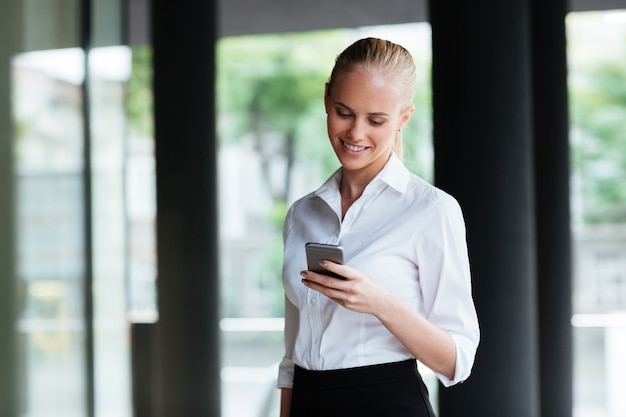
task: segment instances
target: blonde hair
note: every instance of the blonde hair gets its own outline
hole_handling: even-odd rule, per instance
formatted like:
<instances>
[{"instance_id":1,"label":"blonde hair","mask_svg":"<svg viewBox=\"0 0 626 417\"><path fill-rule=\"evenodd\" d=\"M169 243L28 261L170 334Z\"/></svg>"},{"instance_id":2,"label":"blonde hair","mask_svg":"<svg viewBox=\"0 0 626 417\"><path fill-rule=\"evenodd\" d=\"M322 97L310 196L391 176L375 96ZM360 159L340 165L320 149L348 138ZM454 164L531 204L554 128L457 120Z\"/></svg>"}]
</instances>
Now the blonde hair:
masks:
<instances>
[{"instance_id":1,"label":"blonde hair","mask_svg":"<svg viewBox=\"0 0 626 417\"><path fill-rule=\"evenodd\" d=\"M353 71L357 69L374 70L381 70L398 85L401 96L401 111L406 111L412 106L416 87L416 71L413 59L409 52L402 46L386 40L370 37L356 41L337 56L334 67L329 78L327 92L328 96L339 74ZM403 144L401 131L397 130L393 150L399 158L403 160Z\"/></svg>"}]
</instances>

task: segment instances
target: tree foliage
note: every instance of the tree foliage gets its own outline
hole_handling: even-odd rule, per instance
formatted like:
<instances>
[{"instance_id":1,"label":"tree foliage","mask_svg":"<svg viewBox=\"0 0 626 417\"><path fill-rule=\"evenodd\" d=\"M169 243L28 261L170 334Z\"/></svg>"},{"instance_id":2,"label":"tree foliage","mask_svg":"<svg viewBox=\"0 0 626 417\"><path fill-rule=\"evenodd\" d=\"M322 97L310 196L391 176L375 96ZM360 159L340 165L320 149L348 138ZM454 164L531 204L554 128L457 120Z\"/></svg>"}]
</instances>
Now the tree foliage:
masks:
<instances>
[{"instance_id":1,"label":"tree foliage","mask_svg":"<svg viewBox=\"0 0 626 417\"><path fill-rule=\"evenodd\" d=\"M588 223L609 222L626 222L626 65L626 34L621 42L616 43L624 46L614 51L612 56L586 62L572 68L572 78L574 82L570 83L570 96L572 125L572 170L579 184L583 203L583 220Z\"/></svg>"},{"instance_id":2,"label":"tree foliage","mask_svg":"<svg viewBox=\"0 0 626 417\"><path fill-rule=\"evenodd\" d=\"M217 84L218 96L218 130L221 143L250 140L261 162L264 180L276 204L284 206L289 197L291 174L296 159L306 156L318 159L328 172L336 167L336 163L327 143L323 102L324 86L333 63L336 52L344 38L338 30L300 34L274 35L226 38L219 41L217 54L218 70ZM271 164L283 164L286 168L282 186L277 187L270 178Z\"/></svg>"},{"instance_id":3,"label":"tree foliage","mask_svg":"<svg viewBox=\"0 0 626 417\"><path fill-rule=\"evenodd\" d=\"M151 138L153 137L153 102L152 79L153 75L152 66L152 51L150 47L146 45L141 45L132 47L132 73L128 83L127 108L127 113L130 127L134 133Z\"/></svg>"}]
</instances>

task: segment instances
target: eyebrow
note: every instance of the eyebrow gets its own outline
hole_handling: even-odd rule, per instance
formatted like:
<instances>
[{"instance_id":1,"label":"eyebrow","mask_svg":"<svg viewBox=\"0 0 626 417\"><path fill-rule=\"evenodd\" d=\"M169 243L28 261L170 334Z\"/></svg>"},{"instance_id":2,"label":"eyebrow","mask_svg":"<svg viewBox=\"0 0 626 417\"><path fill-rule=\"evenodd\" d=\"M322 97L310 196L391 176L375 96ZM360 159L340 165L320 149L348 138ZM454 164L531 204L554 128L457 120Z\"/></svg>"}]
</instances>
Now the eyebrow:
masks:
<instances>
[{"instance_id":1,"label":"eyebrow","mask_svg":"<svg viewBox=\"0 0 626 417\"><path fill-rule=\"evenodd\" d=\"M371 112L373 113L368 113L368 116L388 117L390 115L384 112ZM335 102L335 104L348 110L352 112L354 112L354 110L352 108L341 102Z\"/></svg>"}]
</instances>

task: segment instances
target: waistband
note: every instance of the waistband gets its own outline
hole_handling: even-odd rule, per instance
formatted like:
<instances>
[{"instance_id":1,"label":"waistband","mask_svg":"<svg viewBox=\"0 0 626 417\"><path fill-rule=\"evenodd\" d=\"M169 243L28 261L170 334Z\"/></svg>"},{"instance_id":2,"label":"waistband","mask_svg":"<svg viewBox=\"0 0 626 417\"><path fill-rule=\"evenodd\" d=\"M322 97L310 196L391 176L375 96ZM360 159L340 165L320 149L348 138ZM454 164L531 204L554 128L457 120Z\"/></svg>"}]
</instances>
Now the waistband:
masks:
<instances>
[{"instance_id":1,"label":"waistband","mask_svg":"<svg viewBox=\"0 0 626 417\"><path fill-rule=\"evenodd\" d=\"M417 378L421 378L417 369L417 364L415 359L404 360L404 361L343 369L320 371L313 371L304 369L295 364L294 383L294 388L322 390L383 384L404 381Z\"/></svg>"}]
</instances>

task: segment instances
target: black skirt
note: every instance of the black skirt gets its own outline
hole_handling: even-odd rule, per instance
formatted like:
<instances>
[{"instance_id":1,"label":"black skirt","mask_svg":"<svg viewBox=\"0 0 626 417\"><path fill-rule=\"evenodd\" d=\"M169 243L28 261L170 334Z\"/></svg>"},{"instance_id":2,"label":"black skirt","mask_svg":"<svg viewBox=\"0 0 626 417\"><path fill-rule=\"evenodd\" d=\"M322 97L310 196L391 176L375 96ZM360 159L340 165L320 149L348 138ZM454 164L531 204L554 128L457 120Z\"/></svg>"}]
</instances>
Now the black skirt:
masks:
<instances>
[{"instance_id":1,"label":"black skirt","mask_svg":"<svg viewBox=\"0 0 626 417\"><path fill-rule=\"evenodd\" d=\"M296 365L295 370L291 406L291 417L352 417L435 417L429 398L427 389L417 369L416 360L407 361L337 370L323 371L308 371Z\"/></svg>"}]
</instances>

